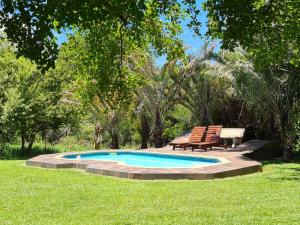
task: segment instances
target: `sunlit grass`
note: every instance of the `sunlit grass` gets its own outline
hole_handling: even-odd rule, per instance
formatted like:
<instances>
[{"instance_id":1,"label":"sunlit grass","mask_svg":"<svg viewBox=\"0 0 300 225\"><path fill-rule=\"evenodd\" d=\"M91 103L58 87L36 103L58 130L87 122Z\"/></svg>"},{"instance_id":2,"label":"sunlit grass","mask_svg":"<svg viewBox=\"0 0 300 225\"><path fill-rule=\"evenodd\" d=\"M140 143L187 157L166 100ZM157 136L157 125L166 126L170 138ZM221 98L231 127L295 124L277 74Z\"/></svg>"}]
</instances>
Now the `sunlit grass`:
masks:
<instances>
[{"instance_id":1,"label":"sunlit grass","mask_svg":"<svg viewBox=\"0 0 300 225\"><path fill-rule=\"evenodd\" d=\"M264 172L245 176L217 180L199 181L179 180L145 181L124 179L90 174L82 171L73 169L61 170L30 167L25 166L25 161L0 161L0 175L1 179L0 192L0 224L147 224L247 224L299 224L300 218L300 164L296 163L285 164L279 163L274 164L270 163L264 166Z\"/></svg>"}]
</instances>

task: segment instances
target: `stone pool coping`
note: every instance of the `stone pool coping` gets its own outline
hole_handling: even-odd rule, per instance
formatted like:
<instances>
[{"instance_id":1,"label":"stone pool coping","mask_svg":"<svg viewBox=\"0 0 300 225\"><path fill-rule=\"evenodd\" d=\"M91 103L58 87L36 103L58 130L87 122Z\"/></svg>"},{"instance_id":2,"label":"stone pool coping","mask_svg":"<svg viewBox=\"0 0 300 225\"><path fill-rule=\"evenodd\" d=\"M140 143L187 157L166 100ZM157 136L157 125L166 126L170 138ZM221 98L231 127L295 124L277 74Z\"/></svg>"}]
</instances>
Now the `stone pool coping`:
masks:
<instances>
[{"instance_id":1,"label":"stone pool coping","mask_svg":"<svg viewBox=\"0 0 300 225\"><path fill-rule=\"evenodd\" d=\"M83 169L88 172L103 175L114 176L123 178L140 179L146 180L155 179L211 179L228 177L248 174L262 171L262 166L259 162L249 159L241 154L226 152L219 152L215 151L205 152L175 151L165 148L163 149L131 150L124 150L126 151L143 152L165 154L193 156L207 158L217 158L222 162L215 165L206 165L201 167L183 168L149 168L133 167L121 164L111 161L89 160L73 160L61 158L66 155L70 155L88 153L103 152L103 150L96 151L74 152L41 155L25 161L28 166L37 166L47 168L74 168ZM121 150L105 150L105 152L117 152Z\"/></svg>"}]
</instances>

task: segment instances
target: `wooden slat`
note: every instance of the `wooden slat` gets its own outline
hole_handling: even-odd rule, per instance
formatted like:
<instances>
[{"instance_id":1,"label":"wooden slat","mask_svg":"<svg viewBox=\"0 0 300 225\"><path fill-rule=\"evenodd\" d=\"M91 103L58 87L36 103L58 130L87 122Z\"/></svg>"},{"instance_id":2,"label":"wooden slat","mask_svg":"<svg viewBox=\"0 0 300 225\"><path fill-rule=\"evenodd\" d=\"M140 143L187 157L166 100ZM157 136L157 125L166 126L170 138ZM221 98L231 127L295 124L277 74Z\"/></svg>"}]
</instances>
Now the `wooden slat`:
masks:
<instances>
[{"instance_id":1,"label":"wooden slat","mask_svg":"<svg viewBox=\"0 0 300 225\"><path fill-rule=\"evenodd\" d=\"M206 127L202 127L196 126L198 127L194 127L190 136L189 141L190 142L201 142L202 139L205 131L206 129Z\"/></svg>"},{"instance_id":2,"label":"wooden slat","mask_svg":"<svg viewBox=\"0 0 300 225\"><path fill-rule=\"evenodd\" d=\"M223 127L222 125L213 125L209 126L206 134L205 141L206 142L214 142L214 136L215 134L220 135L221 131Z\"/></svg>"}]
</instances>

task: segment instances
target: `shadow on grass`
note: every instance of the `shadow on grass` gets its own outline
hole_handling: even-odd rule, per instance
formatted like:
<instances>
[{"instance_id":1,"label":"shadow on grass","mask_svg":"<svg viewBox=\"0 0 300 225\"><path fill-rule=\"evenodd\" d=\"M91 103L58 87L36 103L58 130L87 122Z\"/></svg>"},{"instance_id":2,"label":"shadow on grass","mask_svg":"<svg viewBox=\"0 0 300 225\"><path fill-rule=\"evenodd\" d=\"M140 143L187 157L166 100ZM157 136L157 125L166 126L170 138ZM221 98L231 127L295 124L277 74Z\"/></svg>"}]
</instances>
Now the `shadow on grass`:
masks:
<instances>
[{"instance_id":1,"label":"shadow on grass","mask_svg":"<svg viewBox=\"0 0 300 225\"><path fill-rule=\"evenodd\" d=\"M300 164L300 152L298 152L293 154L291 159L289 161L285 161L281 158L277 158L269 160L261 161L262 165L277 164L288 164L293 163Z\"/></svg>"},{"instance_id":2,"label":"shadow on grass","mask_svg":"<svg viewBox=\"0 0 300 225\"><path fill-rule=\"evenodd\" d=\"M293 181L300 182L300 167L290 167L286 168L280 168L276 174L267 178L270 180L273 181Z\"/></svg>"},{"instance_id":3,"label":"shadow on grass","mask_svg":"<svg viewBox=\"0 0 300 225\"><path fill-rule=\"evenodd\" d=\"M46 154L59 153L60 151L58 149L50 147L51 148L46 148L38 146L34 146L29 154L23 151L18 147L14 146L9 146L2 150L2 151L0 155L0 159L9 160L25 160L42 154Z\"/></svg>"},{"instance_id":4,"label":"shadow on grass","mask_svg":"<svg viewBox=\"0 0 300 225\"><path fill-rule=\"evenodd\" d=\"M275 167L273 168L277 171L267 178L273 181L280 181L278 182L285 181L291 181L300 182L300 153L297 153L293 155L293 157L288 162L283 160L282 158L272 159L274 160L263 161L262 163L264 166L273 164ZM275 165L280 165L278 166Z\"/></svg>"}]
</instances>

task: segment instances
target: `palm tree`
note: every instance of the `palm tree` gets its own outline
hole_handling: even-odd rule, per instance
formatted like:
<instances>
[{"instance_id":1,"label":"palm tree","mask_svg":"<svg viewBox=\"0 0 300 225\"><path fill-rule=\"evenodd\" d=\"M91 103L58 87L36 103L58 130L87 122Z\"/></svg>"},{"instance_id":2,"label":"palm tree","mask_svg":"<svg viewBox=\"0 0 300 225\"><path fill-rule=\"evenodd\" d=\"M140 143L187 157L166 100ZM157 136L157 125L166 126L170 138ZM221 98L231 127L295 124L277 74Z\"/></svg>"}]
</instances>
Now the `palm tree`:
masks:
<instances>
[{"instance_id":1,"label":"palm tree","mask_svg":"<svg viewBox=\"0 0 300 225\"><path fill-rule=\"evenodd\" d=\"M298 107L300 98L300 79L299 75L300 69L287 63L283 65L271 66L259 72L254 66L249 55L244 51L237 48L234 54L224 50L222 57L224 59L225 65L229 68L234 77L237 94L250 105L255 107L258 115L262 121L269 123L272 121L276 129L276 134L280 139L284 152L284 157L289 159L291 145L294 141L295 135L292 131L294 124L294 120L295 115L299 115Z\"/></svg>"},{"instance_id":2,"label":"palm tree","mask_svg":"<svg viewBox=\"0 0 300 225\"><path fill-rule=\"evenodd\" d=\"M174 105L178 101L180 89L174 80L170 77L175 74L176 66L169 64L164 66L162 70L157 70L152 76L148 78L147 84L142 87L138 90L138 95L140 100L140 104L142 104L149 116L151 124L151 131L154 144L156 148L162 147L164 143L163 139L164 121L165 117L167 113Z\"/></svg>"},{"instance_id":3,"label":"palm tree","mask_svg":"<svg viewBox=\"0 0 300 225\"><path fill-rule=\"evenodd\" d=\"M164 65L162 69L157 68L154 63L153 58L149 54L141 52L136 52L130 56L129 67L134 73L137 73L144 78L144 85L137 89L136 93L139 111L141 113L141 127L144 127L142 136L146 139L148 138L147 132L149 131L147 123L149 122L152 139L156 148L162 147L164 143L163 137L164 123L165 117L167 113L176 103L179 97L181 77L179 73L179 67L176 61L170 62Z\"/></svg>"},{"instance_id":4,"label":"palm tree","mask_svg":"<svg viewBox=\"0 0 300 225\"><path fill-rule=\"evenodd\" d=\"M188 62L181 72L181 76L183 77L181 84L181 99L180 103L191 111L195 119L197 124L205 125L206 126L214 123L213 119L213 115L217 108L221 107L230 87L230 75L227 70L218 60L218 55L214 51L214 45L212 44L206 43L201 49L197 56L191 56Z\"/></svg>"},{"instance_id":5,"label":"palm tree","mask_svg":"<svg viewBox=\"0 0 300 225\"><path fill-rule=\"evenodd\" d=\"M214 57L213 45L206 44L198 57L191 57L187 63L177 60L166 63L161 69L156 68L151 57L144 57L144 64L141 66L133 66L132 69L145 77L146 81L145 85L138 89L137 94L140 103L144 108L149 116L151 124L151 131L153 140L155 147L162 147L164 143L163 136L165 116L174 105L179 102L194 112L195 115L200 118L204 114L205 119L209 118L208 113L211 96L209 96L211 91L207 90L212 86L208 86L201 77L198 72L206 70L211 63L210 60ZM212 75L217 67L218 66L214 66L214 70L210 71ZM206 98L206 100L199 98L199 96ZM202 93L206 90L206 96Z\"/></svg>"}]
</instances>

